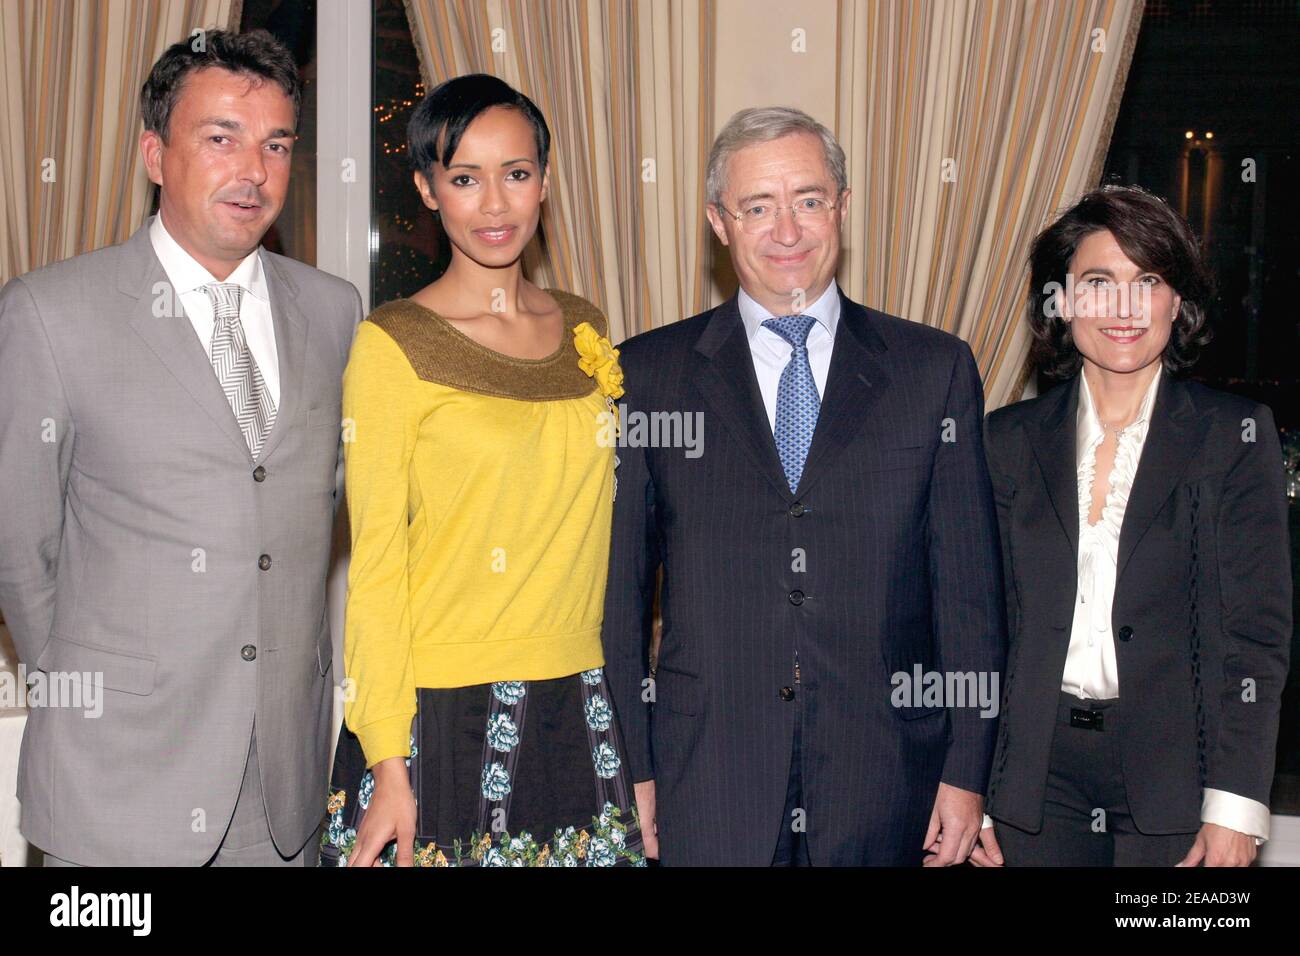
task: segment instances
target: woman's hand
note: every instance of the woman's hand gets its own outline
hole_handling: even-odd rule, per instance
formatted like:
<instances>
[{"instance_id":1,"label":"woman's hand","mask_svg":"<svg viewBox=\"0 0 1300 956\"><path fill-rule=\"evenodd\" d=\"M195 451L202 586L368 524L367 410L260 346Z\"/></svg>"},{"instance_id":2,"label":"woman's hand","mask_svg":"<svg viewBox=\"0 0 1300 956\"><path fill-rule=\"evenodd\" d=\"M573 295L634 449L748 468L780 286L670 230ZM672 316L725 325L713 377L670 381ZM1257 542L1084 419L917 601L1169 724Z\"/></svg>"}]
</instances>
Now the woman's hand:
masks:
<instances>
[{"instance_id":1,"label":"woman's hand","mask_svg":"<svg viewBox=\"0 0 1300 956\"><path fill-rule=\"evenodd\" d=\"M372 769L376 786L357 833L354 849L347 866L381 866L379 857L385 846L396 838L396 866L413 866L413 850L416 822L416 802L409 783L408 771L403 757L393 757L378 762Z\"/></svg>"},{"instance_id":2,"label":"woman's hand","mask_svg":"<svg viewBox=\"0 0 1300 956\"><path fill-rule=\"evenodd\" d=\"M1238 867L1250 866L1257 854L1257 844L1253 836L1211 823L1204 823L1200 830L1193 845L1186 856L1177 866Z\"/></svg>"},{"instance_id":3,"label":"woman's hand","mask_svg":"<svg viewBox=\"0 0 1300 956\"><path fill-rule=\"evenodd\" d=\"M1004 865L1004 859L997 840L994 828L991 824L981 829L976 846L973 850L969 859L971 864L977 867L999 867Z\"/></svg>"},{"instance_id":4,"label":"woman's hand","mask_svg":"<svg viewBox=\"0 0 1300 956\"><path fill-rule=\"evenodd\" d=\"M659 854L657 834L655 782L654 779L633 784L643 845L646 859L658 860Z\"/></svg>"}]
</instances>

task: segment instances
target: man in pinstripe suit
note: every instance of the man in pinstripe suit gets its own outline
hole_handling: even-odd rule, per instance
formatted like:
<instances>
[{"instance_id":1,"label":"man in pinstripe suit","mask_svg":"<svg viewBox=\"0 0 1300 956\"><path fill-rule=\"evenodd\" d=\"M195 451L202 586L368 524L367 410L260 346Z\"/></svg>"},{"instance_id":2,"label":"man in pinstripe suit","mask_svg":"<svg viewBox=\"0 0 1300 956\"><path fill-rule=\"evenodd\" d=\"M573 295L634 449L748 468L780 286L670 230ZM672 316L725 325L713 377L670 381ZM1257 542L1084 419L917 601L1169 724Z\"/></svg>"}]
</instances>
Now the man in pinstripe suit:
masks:
<instances>
[{"instance_id":1,"label":"man in pinstripe suit","mask_svg":"<svg viewBox=\"0 0 1300 956\"><path fill-rule=\"evenodd\" d=\"M797 109L745 109L730 120L712 147L706 183L709 221L731 256L741 287L736 297L700 315L635 337L621 346L626 389L604 633L607 673L623 728L648 850L667 865L945 865L964 861L977 835L994 740L1005 633L996 520L981 440L982 388L970 348L949 334L867 309L843 296L834 280L848 197L844 154L828 130ZM703 453L645 441L644 419L669 412L703 416ZM662 639L653 676L647 662L656 575L662 566ZM956 675L991 691L978 701L939 692L960 685Z\"/></svg>"}]
</instances>

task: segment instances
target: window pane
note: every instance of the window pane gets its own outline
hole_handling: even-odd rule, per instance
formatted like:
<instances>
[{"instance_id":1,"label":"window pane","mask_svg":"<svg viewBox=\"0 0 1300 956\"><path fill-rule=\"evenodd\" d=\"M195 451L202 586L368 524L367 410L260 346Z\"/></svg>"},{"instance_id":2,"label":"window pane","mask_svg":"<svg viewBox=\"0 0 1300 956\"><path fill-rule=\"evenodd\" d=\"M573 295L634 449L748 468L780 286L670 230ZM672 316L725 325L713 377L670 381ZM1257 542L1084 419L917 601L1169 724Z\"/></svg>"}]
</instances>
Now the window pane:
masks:
<instances>
[{"instance_id":1,"label":"window pane","mask_svg":"<svg viewBox=\"0 0 1300 956\"><path fill-rule=\"evenodd\" d=\"M1300 333L1293 306L1300 291L1300 235L1294 225L1300 215L1300 127L1295 118L1295 104L1300 101L1300 62L1293 53L1300 42L1300 8L1286 0L1255 0L1251 3L1205 2L1190 4L1148 0L1102 181L1141 185L1168 199L1200 235L1218 289L1208 313L1214 337L1189 375L1210 385L1264 402L1272 408L1291 452L1288 466L1294 491L1300 455ZM1271 810L1278 813L1300 814L1300 667L1293 666L1284 696ZM1300 603L1300 498L1290 499L1290 523L1296 600ZM1300 647L1293 632L1291 658L1300 661Z\"/></svg>"},{"instance_id":2,"label":"window pane","mask_svg":"<svg viewBox=\"0 0 1300 956\"><path fill-rule=\"evenodd\" d=\"M265 248L312 265L316 264L316 170L317 152L316 129L317 108L316 0L244 0L239 28L241 33L264 28L287 46L298 64L303 85L298 137L293 149L289 188L284 208L262 241Z\"/></svg>"},{"instance_id":3,"label":"window pane","mask_svg":"<svg viewBox=\"0 0 1300 956\"><path fill-rule=\"evenodd\" d=\"M375 53L373 62L372 175L373 188L372 229L377 242L372 259L371 291L374 306L410 295L434 280L445 270L451 257L445 239L431 212L423 206L412 180L406 146L406 132L412 111L424 93L417 54L402 0L376 0L374 18Z\"/></svg>"}]
</instances>

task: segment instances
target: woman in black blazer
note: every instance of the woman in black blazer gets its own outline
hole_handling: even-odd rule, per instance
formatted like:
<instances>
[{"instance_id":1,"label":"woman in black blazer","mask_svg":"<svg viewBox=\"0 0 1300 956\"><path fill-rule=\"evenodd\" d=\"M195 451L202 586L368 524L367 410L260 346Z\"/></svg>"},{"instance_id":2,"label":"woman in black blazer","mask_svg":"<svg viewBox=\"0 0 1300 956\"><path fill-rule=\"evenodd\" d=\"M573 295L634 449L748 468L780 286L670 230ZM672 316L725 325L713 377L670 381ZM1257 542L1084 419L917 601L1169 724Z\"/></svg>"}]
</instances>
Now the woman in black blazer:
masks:
<instances>
[{"instance_id":1,"label":"woman in black blazer","mask_svg":"<svg viewBox=\"0 0 1300 956\"><path fill-rule=\"evenodd\" d=\"M986 826L971 861L983 865L1249 865L1268 832L1268 800L1291 635L1291 579L1281 450L1268 407L1176 378L1206 339L1204 310L1209 284L1196 240L1186 223L1159 198L1133 187L1108 187L1092 191L1036 238L1032 251L1029 317L1041 369L1064 382L1042 396L995 411L987 417L985 443L999 516L1011 637L997 747L988 790Z\"/></svg>"}]
</instances>

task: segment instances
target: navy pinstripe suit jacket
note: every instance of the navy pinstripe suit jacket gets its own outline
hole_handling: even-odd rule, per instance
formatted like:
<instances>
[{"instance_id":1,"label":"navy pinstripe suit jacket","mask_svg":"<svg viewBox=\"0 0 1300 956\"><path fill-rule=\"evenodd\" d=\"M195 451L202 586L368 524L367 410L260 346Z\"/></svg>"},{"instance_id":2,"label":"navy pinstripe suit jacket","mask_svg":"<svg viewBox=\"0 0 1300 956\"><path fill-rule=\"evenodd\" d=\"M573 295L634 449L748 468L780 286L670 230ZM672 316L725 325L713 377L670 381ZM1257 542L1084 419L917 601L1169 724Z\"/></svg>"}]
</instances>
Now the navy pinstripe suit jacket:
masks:
<instances>
[{"instance_id":1,"label":"navy pinstripe suit jacket","mask_svg":"<svg viewBox=\"0 0 1300 956\"><path fill-rule=\"evenodd\" d=\"M977 707L893 706L891 674L921 670L1000 673L1006 648L996 517L982 445L982 390L976 365L967 344L950 334L865 308L841 295L842 308L820 415L797 495L791 494L784 479L735 297L703 314L632 338L620 347L627 395L621 400L625 441L636 438L635 419L653 412L703 413L703 453L692 457L682 447L621 447L604 627L606 669L634 780L655 779L661 859L664 864L770 864L782 826L796 708L803 708L802 765L806 835L813 864L917 864L939 781L983 793L997 728ZM662 640L653 684L646 683L656 573L662 566ZM796 648L801 682L793 683Z\"/></svg>"}]
</instances>

